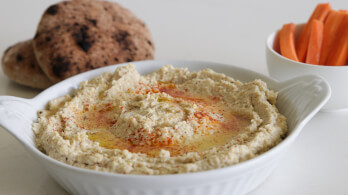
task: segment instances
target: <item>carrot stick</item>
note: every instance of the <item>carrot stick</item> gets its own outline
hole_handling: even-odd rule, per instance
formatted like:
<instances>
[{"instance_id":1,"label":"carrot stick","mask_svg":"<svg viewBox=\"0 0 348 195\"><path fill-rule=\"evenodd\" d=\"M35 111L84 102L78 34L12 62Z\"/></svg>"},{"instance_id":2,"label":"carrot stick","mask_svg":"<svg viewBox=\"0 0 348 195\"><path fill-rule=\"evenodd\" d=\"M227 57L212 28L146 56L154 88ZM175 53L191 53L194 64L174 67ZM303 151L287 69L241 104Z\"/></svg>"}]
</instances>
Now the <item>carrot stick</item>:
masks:
<instances>
[{"instance_id":1,"label":"carrot stick","mask_svg":"<svg viewBox=\"0 0 348 195\"><path fill-rule=\"evenodd\" d=\"M322 49L320 53L320 59L319 64L324 65L326 65L329 52L336 46L333 44L337 34L338 34L338 30L347 12L346 10L334 11L336 10L331 10L329 13L327 18L324 24L324 33L323 38Z\"/></svg>"},{"instance_id":2,"label":"carrot stick","mask_svg":"<svg viewBox=\"0 0 348 195\"><path fill-rule=\"evenodd\" d=\"M311 31L309 41L307 54L306 59L306 63L310 64L314 64L318 65L319 63L321 47L322 47L323 35L323 31L324 25L322 21L315 19L314 19L311 26L310 33Z\"/></svg>"},{"instance_id":3,"label":"carrot stick","mask_svg":"<svg viewBox=\"0 0 348 195\"><path fill-rule=\"evenodd\" d=\"M324 22L328 14L328 13L331 9L331 5L328 3L321 3L323 4L318 4L315 9L307 23L301 33L296 43L296 49L297 55L299 59L301 62L305 62L305 60L307 52L309 39L310 33L310 28L314 19L317 19L323 22Z\"/></svg>"},{"instance_id":4,"label":"carrot stick","mask_svg":"<svg viewBox=\"0 0 348 195\"><path fill-rule=\"evenodd\" d=\"M280 39L279 41L280 37L280 31L279 29L275 35L273 43L273 50L280 54Z\"/></svg>"},{"instance_id":5,"label":"carrot stick","mask_svg":"<svg viewBox=\"0 0 348 195\"><path fill-rule=\"evenodd\" d=\"M299 61L296 53L295 46L295 27L294 23L290 23L288 24L284 24L280 32L279 40L280 44L280 49L281 55L287 58L295 61Z\"/></svg>"},{"instance_id":6,"label":"carrot stick","mask_svg":"<svg viewBox=\"0 0 348 195\"><path fill-rule=\"evenodd\" d=\"M339 51L335 53L332 57L328 59L327 64L330 66L342 66L346 64L347 58L348 47L347 44L343 44L339 47L338 51L339 49Z\"/></svg>"},{"instance_id":7,"label":"carrot stick","mask_svg":"<svg viewBox=\"0 0 348 195\"><path fill-rule=\"evenodd\" d=\"M346 14L343 20L343 21L339 27L337 36L333 43L333 46L328 55L327 61L327 65L338 66L339 66L345 65L348 55L348 14Z\"/></svg>"}]
</instances>

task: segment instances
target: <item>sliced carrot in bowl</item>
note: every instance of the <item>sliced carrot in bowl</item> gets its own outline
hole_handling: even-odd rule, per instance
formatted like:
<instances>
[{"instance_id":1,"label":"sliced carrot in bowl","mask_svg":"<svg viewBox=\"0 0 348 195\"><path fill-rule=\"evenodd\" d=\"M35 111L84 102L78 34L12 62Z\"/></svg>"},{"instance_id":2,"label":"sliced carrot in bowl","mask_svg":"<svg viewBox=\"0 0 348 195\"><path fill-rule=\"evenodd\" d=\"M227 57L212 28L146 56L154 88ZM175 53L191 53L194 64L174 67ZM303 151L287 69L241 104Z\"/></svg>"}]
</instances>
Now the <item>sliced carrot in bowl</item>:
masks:
<instances>
[{"instance_id":1,"label":"sliced carrot in bowl","mask_svg":"<svg viewBox=\"0 0 348 195\"><path fill-rule=\"evenodd\" d=\"M317 19L316 19L311 23L310 36L309 41L307 54L306 57L306 63L318 65L319 64L320 54L321 49L323 40L323 30L324 26L323 22Z\"/></svg>"},{"instance_id":2,"label":"sliced carrot in bowl","mask_svg":"<svg viewBox=\"0 0 348 195\"><path fill-rule=\"evenodd\" d=\"M290 23L288 24L284 24L281 30L280 31L279 35L280 53L285 57L295 61L299 61L296 53L295 46L295 27L294 23Z\"/></svg>"}]
</instances>

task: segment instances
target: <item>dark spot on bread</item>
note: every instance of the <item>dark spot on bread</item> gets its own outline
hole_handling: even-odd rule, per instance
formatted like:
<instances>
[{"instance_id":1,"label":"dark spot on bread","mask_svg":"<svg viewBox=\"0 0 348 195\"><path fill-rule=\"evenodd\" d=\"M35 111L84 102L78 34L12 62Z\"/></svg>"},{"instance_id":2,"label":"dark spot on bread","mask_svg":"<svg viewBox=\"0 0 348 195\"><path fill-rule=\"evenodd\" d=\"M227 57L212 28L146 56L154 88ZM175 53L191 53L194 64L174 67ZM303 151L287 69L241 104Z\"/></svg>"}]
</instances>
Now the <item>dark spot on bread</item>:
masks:
<instances>
[{"instance_id":1,"label":"dark spot on bread","mask_svg":"<svg viewBox=\"0 0 348 195\"><path fill-rule=\"evenodd\" d=\"M108 8L106 7L103 8L105 9L103 10L108 11Z\"/></svg>"},{"instance_id":2,"label":"dark spot on bread","mask_svg":"<svg viewBox=\"0 0 348 195\"><path fill-rule=\"evenodd\" d=\"M117 63L119 60L116 56L114 59Z\"/></svg>"},{"instance_id":3,"label":"dark spot on bread","mask_svg":"<svg viewBox=\"0 0 348 195\"><path fill-rule=\"evenodd\" d=\"M129 51L131 51L131 47L130 49L131 45L131 42L126 40L126 41L123 42L123 49Z\"/></svg>"},{"instance_id":4,"label":"dark spot on bread","mask_svg":"<svg viewBox=\"0 0 348 195\"><path fill-rule=\"evenodd\" d=\"M61 26L59 25L58 24L55 28L56 30L60 29Z\"/></svg>"},{"instance_id":5,"label":"dark spot on bread","mask_svg":"<svg viewBox=\"0 0 348 195\"><path fill-rule=\"evenodd\" d=\"M126 59L127 62L131 62L133 60L129 58Z\"/></svg>"},{"instance_id":6,"label":"dark spot on bread","mask_svg":"<svg viewBox=\"0 0 348 195\"><path fill-rule=\"evenodd\" d=\"M23 61L23 56L21 54L17 54L16 58L17 62L19 62Z\"/></svg>"},{"instance_id":7,"label":"dark spot on bread","mask_svg":"<svg viewBox=\"0 0 348 195\"><path fill-rule=\"evenodd\" d=\"M76 22L75 21L74 26L78 26L80 24Z\"/></svg>"},{"instance_id":8,"label":"dark spot on bread","mask_svg":"<svg viewBox=\"0 0 348 195\"><path fill-rule=\"evenodd\" d=\"M54 58L51 64L52 66L52 70L55 75L61 78L62 77L63 77L65 73L69 71L70 62L67 59L60 56L56 57L58 58Z\"/></svg>"},{"instance_id":9,"label":"dark spot on bread","mask_svg":"<svg viewBox=\"0 0 348 195\"><path fill-rule=\"evenodd\" d=\"M31 68L35 68L35 64L32 63L30 64Z\"/></svg>"},{"instance_id":10,"label":"dark spot on bread","mask_svg":"<svg viewBox=\"0 0 348 195\"><path fill-rule=\"evenodd\" d=\"M69 2L64 2L63 5L67 5L68 3Z\"/></svg>"},{"instance_id":11,"label":"dark spot on bread","mask_svg":"<svg viewBox=\"0 0 348 195\"><path fill-rule=\"evenodd\" d=\"M93 67L90 62L91 61L87 61L85 65L85 68L88 70L93 68Z\"/></svg>"},{"instance_id":12,"label":"dark spot on bread","mask_svg":"<svg viewBox=\"0 0 348 195\"><path fill-rule=\"evenodd\" d=\"M51 38L49 37L47 37L45 38L46 42L50 42L51 40Z\"/></svg>"},{"instance_id":13,"label":"dark spot on bread","mask_svg":"<svg viewBox=\"0 0 348 195\"><path fill-rule=\"evenodd\" d=\"M50 15L55 15L58 11L58 7L59 9L58 5L53 5L49 7L46 11L46 13Z\"/></svg>"},{"instance_id":14,"label":"dark spot on bread","mask_svg":"<svg viewBox=\"0 0 348 195\"><path fill-rule=\"evenodd\" d=\"M89 40L89 36L87 32L89 30L88 26L84 25L82 27L78 29L78 31L74 34L73 35L75 38L77 44L83 51L87 53L88 51L91 47L93 43L90 41Z\"/></svg>"},{"instance_id":15,"label":"dark spot on bread","mask_svg":"<svg viewBox=\"0 0 348 195\"><path fill-rule=\"evenodd\" d=\"M114 39L121 45L122 49L129 49L130 45L131 44L127 41L127 37L131 36L130 35L127 31L119 31L119 32L114 34L112 37Z\"/></svg>"},{"instance_id":16,"label":"dark spot on bread","mask_svg":"<svg viewBox=\"0 0 348 195\"><path fill-rule=\"evenodd\" d=\"M152 42L149 40L147 40L147 43L151 46L152 46Z\"/></svg>"},{"instance_id":17,"label":"dark spot on bread","mask_svg":"<svg viewBox=\"0 0 348 195\"><path fill-rule=\"evenodd\" d=\"M92 26L95 26L96 28L97 22L95 19L86 19L94 25Z\"/></svg>"},{"instance_id":18,"label":"dark spot on bread","mask_svg":"<svg viewBox=\"0 0 348 195\"><path fill-rule=\"evenodd\" d=\"M144 56L147 58L150 56L148 53Z\"/></svg>"},{"instance_id":19,"label":"dark spot on bread","mask_svg":"<svg viewBox=\"0 0 348 195\"><path fill-rule=\"evenodd\" d=\"M107 65L109 63L106 61L104 61L104 65Z\"/></svg>"}]
</instances>

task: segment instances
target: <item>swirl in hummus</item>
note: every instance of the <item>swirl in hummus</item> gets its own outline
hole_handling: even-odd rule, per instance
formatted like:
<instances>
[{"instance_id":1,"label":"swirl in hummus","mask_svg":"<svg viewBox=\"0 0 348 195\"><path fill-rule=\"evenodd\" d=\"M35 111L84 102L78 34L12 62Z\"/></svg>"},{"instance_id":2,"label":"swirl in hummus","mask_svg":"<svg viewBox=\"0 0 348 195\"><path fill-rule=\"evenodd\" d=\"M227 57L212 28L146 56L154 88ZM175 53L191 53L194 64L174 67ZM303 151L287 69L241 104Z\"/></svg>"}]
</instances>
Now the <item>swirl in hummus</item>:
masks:
<instances>
[{"instance_id":1,"label":"swirl in hummus","mask_svg":"<svg viewBox=\"0 0 348 195\"><path fill-rule=\"evenodd\" d=\"M141 174L156 175L194 172L214 169L231 165L250 159L268 150L280 142L287 134L286 118L279 113L275 105L277 96L276 92L269 90L263 81L257 80L247 83L243 83L227 76L207 69L196 72L191 72L184 68L175 68L168 65L153 73L143 76L138 73L132 64L116 68L114 73L105 73L88 81L82 82L77 90L70 94L53 100L49 102L46 109L38 112L38 120L33 127L36 138L36 144L38 148L50 157L74 166L103 171L127 174Z\"/></svg>"}]
</instances>

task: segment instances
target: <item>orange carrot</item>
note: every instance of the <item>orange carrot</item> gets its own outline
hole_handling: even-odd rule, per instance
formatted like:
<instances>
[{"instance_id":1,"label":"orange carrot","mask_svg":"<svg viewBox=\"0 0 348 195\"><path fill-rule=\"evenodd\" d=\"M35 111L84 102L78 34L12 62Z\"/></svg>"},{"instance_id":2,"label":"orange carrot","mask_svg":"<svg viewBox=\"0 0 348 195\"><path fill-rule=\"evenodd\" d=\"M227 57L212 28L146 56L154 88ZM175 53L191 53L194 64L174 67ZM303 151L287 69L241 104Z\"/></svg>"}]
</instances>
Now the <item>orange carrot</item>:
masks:
<instances>
[{"instance_id":1,"label":"orange carrot","mask_svg":"<svg viewBox=\"0 0 348 195\"><path fill-rule=\"evenodd\" d=\"M328 55L326 63L328 65L336 66L340 66L345 65L347 60L348 54L348 14L346 14L340 26L339 25L338 33L336 36L336 38L332 44L333 44L333 46Z\"/></svg>"},{"instance_id":2,"label":"orange carrot","mask_svg":"<svg viewBox=\"0 0 348 195\"><path fill-rule=\"evenodd\" d=\"M295 27L294 23L290 23L288 24L284 24L280 32L279 38L280 48L281 55L287 58L295 61L299 61L297 55L296 56L295 43Z\"/></svg>"},{"instance_id":3,"label":"orange carrot","mask_svg":"<svg viewBox=\"0 0 348 195\"><path fill-rule=\"evenodd\" d=\"M311 26L310 32L310 36L308 45L308 49L306 59L306 63L310 64L314 64L318 65L319 64L320 54L321 49L323 40L323 27L324 25L322 21L315 19L314 19Z\"/></svg>"},{"instance_id":4,"label":"orange carrot","mask_svg":"<svg viewBox=\"0 0 348 195\"><path fill-rule=\"evenodd\" d=\"M296 43L296 49L297 55L299 59L301 62L305 62L305 60L307 52L309 39L310 33L310 28L314 19L317 19L323 22L324 22L328 14L331 9L331 5L328 3L321 3L323 4L318 4L315 9L307 23L301 33Z\"/></svg>"},{"instance_id":5,"label":"orange carrot","mask_svg":"<svg viewBox=\"0 0 348 195\"><path fill-rule=\"evenodd\" d=\"M279 39L280 34L280 30L279 29L275 35L273 43L273 47L274 51L275 51L280 54L280 41L279 43L280 39L279 41L280 37Z\"/></svg>"},{"instance_id":6,"label":"orange carrot","mask_svg":"<svg viewBox=\"0 0 348 195\"><path fill-rule=\"evenodd\" d=\"M324 65L326 65L329 52L336 46L334 45L333 44L335 39L338 32L339 27L341 24L347 12L346 10L334 11L336 10L331 10L329 13L324 25L324 33L323 38L322 49L320 53L320 59L319 64Z\"/></svg>"}]
</instances>

